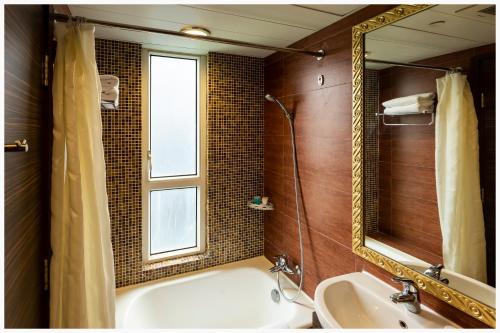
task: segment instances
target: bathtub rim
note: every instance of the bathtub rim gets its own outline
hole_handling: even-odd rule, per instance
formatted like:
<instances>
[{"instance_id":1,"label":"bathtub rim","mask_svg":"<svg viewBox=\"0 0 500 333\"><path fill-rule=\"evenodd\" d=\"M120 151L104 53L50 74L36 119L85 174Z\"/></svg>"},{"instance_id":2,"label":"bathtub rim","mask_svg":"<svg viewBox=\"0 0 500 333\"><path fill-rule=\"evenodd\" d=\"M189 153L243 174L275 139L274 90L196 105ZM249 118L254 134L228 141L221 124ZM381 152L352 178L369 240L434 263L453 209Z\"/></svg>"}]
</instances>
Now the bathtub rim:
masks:
<instances>
[{"instance_id":1,"label":"bathtub rim","mask_svg":"<svg viewBox=\"0 0 500 333\"><path fill-rule=\"evenodd\" d=\"M126 317L131 305L135 300L154 289L166 286L171 286L201 279L228 271L240 268L254 269L268 278L271 278L276 283L275 277L269 276L268 269L274 265L264 255L215 266L203 269L184 273L163 278L126 286L115 289L116 299L116 310L115 314L116 318L117 328L127 328L122 325ZM307 328L312 327L312 314L315 310L313 300L303 290L296 305L291 303L284 306L295 306L297 312L289 318L284 319L283 323L295 328ZM285 291L288 296L293 296L296 291L297 285L287 276L282 274L280 278L285 287ZM310 317L305 319L307 313ZM282 303L287 301L282 299ZM271 328L266 326L264 328ZM277 290L277 284L275 286Z\"/></svg>"}]
</instances>

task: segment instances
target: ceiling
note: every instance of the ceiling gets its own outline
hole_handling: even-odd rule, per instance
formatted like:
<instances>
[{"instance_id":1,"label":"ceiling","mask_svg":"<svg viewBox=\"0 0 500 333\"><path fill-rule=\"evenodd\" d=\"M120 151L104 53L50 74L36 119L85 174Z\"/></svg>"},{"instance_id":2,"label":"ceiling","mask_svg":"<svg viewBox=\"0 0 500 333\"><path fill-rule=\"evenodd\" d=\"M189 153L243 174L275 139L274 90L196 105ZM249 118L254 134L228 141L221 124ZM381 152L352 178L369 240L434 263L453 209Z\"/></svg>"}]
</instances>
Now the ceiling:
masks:
<instances>
[{"instance_id":1,"label":"ceiling","mask_svg":"<svg viewBox=\"0 0 500 333\"><path fill-rule=\"evenodd\" d=\"M420 60L480 46L495 43L495 15L487 14L479 11L493 5L438 5L392 24L366 34L366 44L365 48L367 58L399 62L414 62ZM367 68L374 69L382 69L392 66L371 63L367 62Z\"/></svg>"},{"instance_id":2,"label":"ceiling","mask_svg":"<svg viewBox=\"0 0 500 333\"><path fill-rule=\"evenodd\" d=\"M69 5L72 15L101 20L179 31L182 27L191 25L203 27L211 31L211 36L281 47L285 47L349 15L365 6L363 5L310 5L305 5ZM210 51L260 57L267 57L272 51L200 41L179 37L126 30L100 26L96 26L96 37L101 38L141 43L147 48L195 54L205 54Z\"/></svg>"}]
</instances>

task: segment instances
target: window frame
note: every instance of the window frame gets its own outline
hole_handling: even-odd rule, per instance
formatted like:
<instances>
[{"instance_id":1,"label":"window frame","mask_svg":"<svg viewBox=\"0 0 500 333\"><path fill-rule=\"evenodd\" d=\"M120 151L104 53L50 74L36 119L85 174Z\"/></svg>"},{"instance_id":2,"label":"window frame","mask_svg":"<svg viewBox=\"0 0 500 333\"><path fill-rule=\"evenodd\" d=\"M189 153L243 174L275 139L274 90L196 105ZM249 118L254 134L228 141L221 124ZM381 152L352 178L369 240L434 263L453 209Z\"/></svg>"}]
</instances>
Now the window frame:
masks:
<instances>
[{"instance_id":1,"label":"window frame","mask_svg":"<svg viewBox=\"0 0 500 333\"><path fill-rule=\"evenodd\" d=\"M143 262L150 263L203 253L206 248L206 209L207 205L206 182L207 165L206 156L206 81L207 72L206 56L159 51L143 48L142 53L142 138L142 187L142 244ZM159 56L175 58L192 59L197 60L197 134L197 154L196 158L197 168L197 175L192 175L157 177L151 177L150 138L150 64L151 56ZM197 246L154 254L150 254L150 204L151 192L164 189L187 188L196 187L198 203L197 212Z\"/></svg>"}]
</instances>

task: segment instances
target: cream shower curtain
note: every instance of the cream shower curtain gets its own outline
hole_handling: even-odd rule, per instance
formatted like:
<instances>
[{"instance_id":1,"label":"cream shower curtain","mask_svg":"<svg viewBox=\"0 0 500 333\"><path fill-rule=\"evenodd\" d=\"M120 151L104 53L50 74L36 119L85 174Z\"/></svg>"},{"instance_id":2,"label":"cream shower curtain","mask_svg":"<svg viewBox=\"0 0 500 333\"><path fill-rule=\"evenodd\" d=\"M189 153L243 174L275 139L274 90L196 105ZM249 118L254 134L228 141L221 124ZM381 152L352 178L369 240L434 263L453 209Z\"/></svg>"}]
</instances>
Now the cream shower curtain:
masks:
<instances>
[{"instance_id":1,"label":"cream shower curtain","mask_svg":"<svg viewBox=\"0 0 500 333\"><path fill-rule=\"evenodd\" d=\"M53 137L51 219L51 239L52 251L50 291L50 325L54 328L113 328L115 321L115 283L107 196L105 184L105 171L100 110L100 83L95 60L94 39L94 27L86 24L69 23L62 25L56 24L57 51L55 63L53 87Z\"/></svg>"},{"instance_id":2,"label":"cream shower curtain","mask_svg":"<svg viewBox=\"0 0 500 333\"><path fill-rule=\"evenodd\" d=\"M465 75L456 72L437 79L438 104L436 114L435 138L436 184L440 222L443 239L443 254L444 264L446 268L486 283L486 249L483 212L480 192L479 163L478 124L471 91Z\"/></svg>"}]
</instances>

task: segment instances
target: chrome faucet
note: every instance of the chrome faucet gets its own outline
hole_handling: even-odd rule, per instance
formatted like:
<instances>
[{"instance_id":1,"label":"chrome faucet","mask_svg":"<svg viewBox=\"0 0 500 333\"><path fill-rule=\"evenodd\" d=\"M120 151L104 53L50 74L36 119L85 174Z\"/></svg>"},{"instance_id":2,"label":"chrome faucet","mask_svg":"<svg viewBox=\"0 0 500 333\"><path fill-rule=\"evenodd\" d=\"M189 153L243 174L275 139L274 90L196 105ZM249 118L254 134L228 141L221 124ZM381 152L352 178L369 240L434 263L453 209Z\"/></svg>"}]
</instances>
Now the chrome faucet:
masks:
<instances>
[{"instance_id":1,"label":"chrome faucet","mask_svg":"<svg viewBox=\"0 0 500 333\"><path fill-rule=\"evenodd\" d=\"M298 265L294 265L290 258L285 254L283 255L279 255L274 257L275 261L275 265L268 270L273 273L282 272L293 275L299 275L301 270L300 266Z\"/></svg>"},{"instance_id":2,"label":"chrome faucet","mask_svg":"<svg viewBox=\"0 0 500 333\"><path fill-rule=\"evenodd\" d=\"M416 287L414 282L411 279L395 276L391 280L402 283L403 289L401 292L390 295L390 299L395 303L401 303L411 312L417 314L421 312L419 291Z\"/></svg>"},{"instance_id":3,"label":"chrome faucet","mask_svg":"<svg viewBox=\"0 0 500 333\"><path fill-rule=\"evenodd\" d=\"M426 275L439 281L445 284L449 284L449 280L446 278L441 278L441 271L444 267L444 265L442 264L439 264L431 266L429 268L424 271L424 275Z\"/></svg>"}]
</instances>

